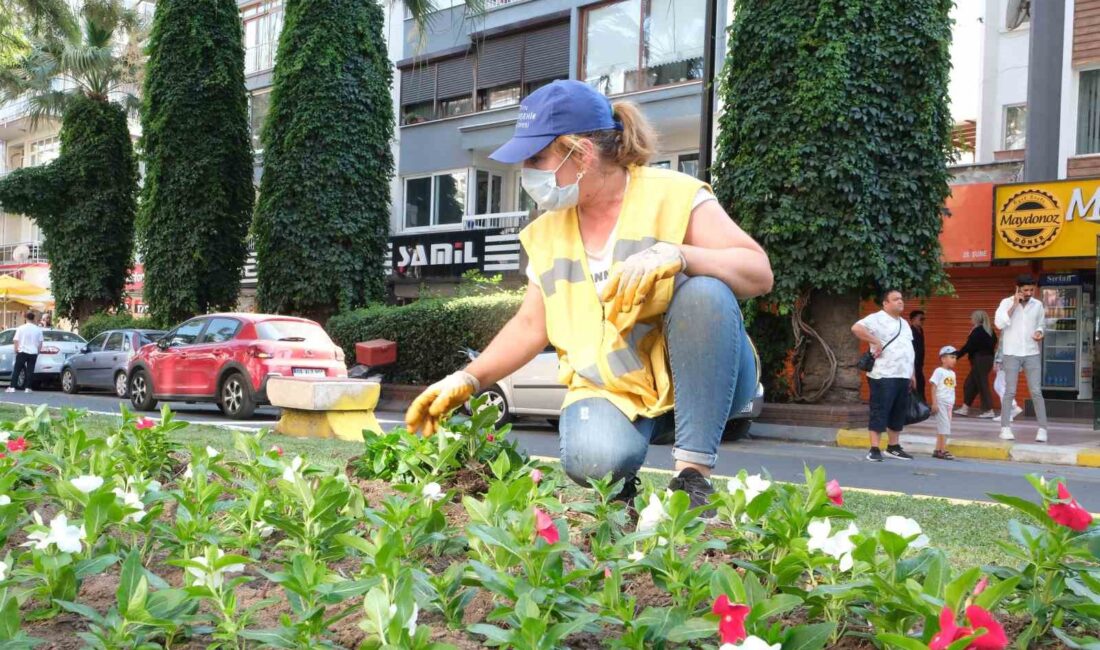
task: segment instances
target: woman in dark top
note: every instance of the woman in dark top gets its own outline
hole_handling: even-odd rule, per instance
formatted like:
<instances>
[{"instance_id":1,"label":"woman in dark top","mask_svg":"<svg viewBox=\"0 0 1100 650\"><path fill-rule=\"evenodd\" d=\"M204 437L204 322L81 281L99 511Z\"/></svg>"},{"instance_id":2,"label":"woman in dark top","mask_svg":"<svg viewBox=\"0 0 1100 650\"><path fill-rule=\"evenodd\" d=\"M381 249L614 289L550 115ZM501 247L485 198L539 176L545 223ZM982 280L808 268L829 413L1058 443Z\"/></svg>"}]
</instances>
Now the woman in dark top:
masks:
<instances>
[{"instance_id":1,"label":"woman in dark top","mask_svg":"<svg viewBox=\"0 0 1100 650\"><path fill-rule=\"evenodd\" d=\"M993 365L997 342L997 338L993 331L988 314L984 311L976 310L971 314L972 329L965 344L958 351L958 359L969 354L971 367L964 384L963 404L954 413L963 416L969 415L969 406L974 400L976 396L980 396L981 414L977 417L986 418L995 417L992 407L992 395L989 378Z\"/></svg>"}]
</instances>

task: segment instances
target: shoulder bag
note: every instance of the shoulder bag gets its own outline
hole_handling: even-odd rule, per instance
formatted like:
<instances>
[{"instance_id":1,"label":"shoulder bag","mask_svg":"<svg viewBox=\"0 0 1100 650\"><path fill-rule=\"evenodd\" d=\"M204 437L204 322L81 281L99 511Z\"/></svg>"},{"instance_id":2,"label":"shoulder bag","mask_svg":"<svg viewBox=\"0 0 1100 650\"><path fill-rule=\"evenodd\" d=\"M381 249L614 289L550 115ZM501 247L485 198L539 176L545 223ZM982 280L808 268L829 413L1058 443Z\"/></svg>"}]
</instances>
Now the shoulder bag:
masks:
<instances>
[{"instance_id":1,"label":"shoulder bag","mask_svg":"<svg viewBox=\"0 0 1100 650\"><path fill-rule=\"evenodd\" d=\"M857 360L856 367L863 372L871 372L875 364L876 358L869 349ZM899 321L898 332L883 347L880 353L885 350L888 346L896 340L900 334L903 324Z\"/></svg>"}]
</instances>

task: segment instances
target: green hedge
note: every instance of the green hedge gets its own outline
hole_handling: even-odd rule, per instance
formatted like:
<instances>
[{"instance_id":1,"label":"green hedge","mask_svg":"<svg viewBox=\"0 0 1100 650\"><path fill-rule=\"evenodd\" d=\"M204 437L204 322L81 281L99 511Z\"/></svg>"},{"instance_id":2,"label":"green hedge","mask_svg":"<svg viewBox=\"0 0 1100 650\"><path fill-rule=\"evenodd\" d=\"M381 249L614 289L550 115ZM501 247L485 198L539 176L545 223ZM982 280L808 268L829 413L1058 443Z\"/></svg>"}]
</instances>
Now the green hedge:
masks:
<instances>
[{"instance_id":1,"label":"green hedge","mask_svg":"<svg viewBox=\"0 0 1100 650\"><path fill-rule=\"evenodd\" d=\"M422 299L409 305L399 307L378 305L339 314L329 320L327 328L334 341L344 349L350 363L354 363L355 343L380 338L395 341L398 346L398 357L395 365L387 369L387 380L402 383L424 384L433 382L462 367L466 361L458 352L465 346L482 350L511 317L517 312L522 301L522 293L502 292L496 294L445 299L441 298Z\"/></svg>"},{"instance_id":2,"label":"green hedge","mask_svg":"<svg viewBox=\"0 0 1100 650\"><path fill-rule=\"evenodd\" d=\"M115 329L137 328L142 329L166 329L163 324L156 323L151 317L136 317L127 312L113 313L99 312L89 317L80 323L79 334L87 340L90 340L102 332Z\"/></svg>"}]
</instances>

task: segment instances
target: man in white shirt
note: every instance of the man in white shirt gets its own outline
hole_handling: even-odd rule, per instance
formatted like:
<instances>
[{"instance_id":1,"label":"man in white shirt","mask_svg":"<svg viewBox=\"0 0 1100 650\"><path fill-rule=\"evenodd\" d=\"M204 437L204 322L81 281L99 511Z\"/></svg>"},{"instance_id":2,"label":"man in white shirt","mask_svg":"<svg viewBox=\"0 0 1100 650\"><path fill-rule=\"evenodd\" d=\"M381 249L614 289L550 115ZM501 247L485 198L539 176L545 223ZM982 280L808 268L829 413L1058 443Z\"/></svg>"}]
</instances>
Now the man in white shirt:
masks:
<instances>
[{"instance_id":1,"label":"man in white shirt","mask_svg":"<svg viewBox=\"0 0 1100 650\"><path fill-rule=\"evenodd\" d=\"M915 385L915 356L912 328L903 317L904 301L900 291L892 289L882 293L882 310L864 318L852 326L853 335L870 345L870 350L876 358L873 369L867 374L870 387L870 419L869 424L871 447L866 459L873 462L880 462L885 458L911 461L913 457L902 449L899 439L907 415L911 391ZM884 455L879 445L883 432L888 432L889 443Z\"/></svg>"},{"instance_id":2,"label":"man in white shirt","mask_svg":"<svg viewBox=\"0 0 1100 650\"><path fill-rule=\"evenodd\" d=\"M17 328L13 340L16 356L9 386L6 392L14 392L21 387L27 393L31 392L35 367L38 355L43 343L43 331L36 323L37 315L32 311L28 311L25 316L26 323ZM17 384L21 375L25 377L23 385L19 387Z\"/></svg>"},{"instance_id":3,"label":"man in white shirt","mask_svg":"<svg viewBox=\"0 0 1100 650\"><path fill-rule=\"evenodd\" d=\"M1036 442L1047 443L1047 419L1044 400L1041 390L1041 342L1044 336L1045 309L1041 301L1034 298L1036 283L1032 275L1026 274L1017 277L1015 294L1002 300L995 314L995 325L1001 332L1003 363L1006 387L1002 402L1000 439L1014 440L1011 428L1012 407L1005 408L1004 404L1013 405L1020 371L1024 370L1039 424Z\"/></svg>"}]
</instances>

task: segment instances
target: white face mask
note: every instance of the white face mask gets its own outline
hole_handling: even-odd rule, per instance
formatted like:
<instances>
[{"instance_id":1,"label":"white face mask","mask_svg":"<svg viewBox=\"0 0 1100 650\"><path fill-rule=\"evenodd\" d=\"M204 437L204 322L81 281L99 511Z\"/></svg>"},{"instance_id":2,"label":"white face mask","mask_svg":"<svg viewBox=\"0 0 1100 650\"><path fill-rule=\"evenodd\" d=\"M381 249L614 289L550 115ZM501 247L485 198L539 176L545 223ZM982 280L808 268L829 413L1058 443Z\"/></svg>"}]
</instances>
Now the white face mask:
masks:
<instances>
[{"instance_id":1,"label":"white face mask","mask_svg":"<svg viewBox=\"0 0 1100 650\"><path fill-rule=\"evenodd\" d=\"M524 167L521 171L521 184L523 188L542 210L551 211L567 209L576 205L579 200L579 182L584 176L583 172L577 174L577 181L572 184L563 187L557 185L556 174L573 153L572 149L555 170L542 170Z\"/></svg>"}]
</instances>

